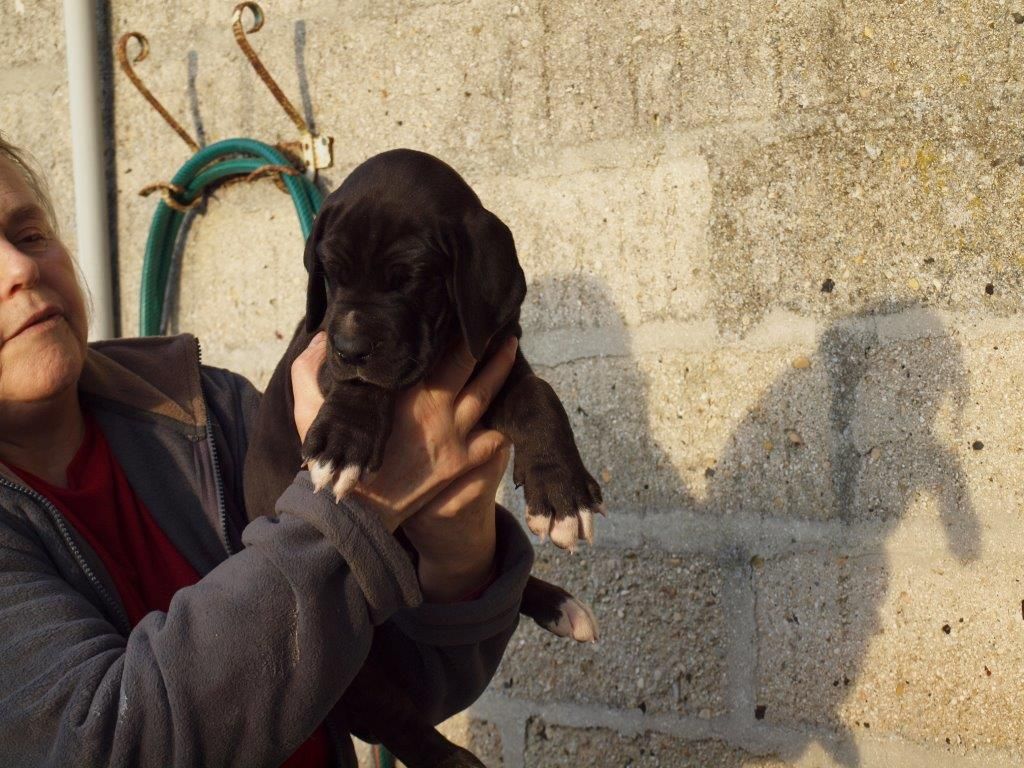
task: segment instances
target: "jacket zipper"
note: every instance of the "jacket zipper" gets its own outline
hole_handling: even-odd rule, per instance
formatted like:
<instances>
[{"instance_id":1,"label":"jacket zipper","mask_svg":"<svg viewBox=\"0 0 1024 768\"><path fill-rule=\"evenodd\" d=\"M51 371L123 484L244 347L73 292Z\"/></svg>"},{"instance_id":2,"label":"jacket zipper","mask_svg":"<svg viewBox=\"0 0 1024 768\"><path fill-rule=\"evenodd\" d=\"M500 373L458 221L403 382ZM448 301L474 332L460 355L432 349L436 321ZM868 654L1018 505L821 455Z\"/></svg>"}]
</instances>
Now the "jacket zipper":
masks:
<instances>
[{"instance_id":1,"label":"jacket zipper","mask_svg":"<svg viewBox=\"0 0 1024 768\"><path fill-rule=\"evenodd\" d=\"M212 423L207 404L202 394L200 384L200 395L203 399L204 409L206 413L206 439L210 452L218 505L218 512L222 542L226 551L229 556L235 554L228 532L225 503L217 451L213 435ZM202 357L201 346L198 338L195 337L198 366L202 366Z\"/></svg>"},{"instance_id":2,"label":"jacket zipper","mask_svg":"<svg viewBox=\"0 0 1024 768\"><path fill-rule=\"evenodd\" d=\"M112 597L86 561L70 533L62 514L47 498L31 489L13 483L0 476L0 485L32 498L46 510L57 527L64 541L74 556L79 566L86 575L90 582L121 625L119 629L127 636L131 631L131 624L120 603ZM204 407L206 411L206 431L207 442L211 452L211 459L218 501L218 509L223 543L228 554L235 554L228 535L224 496L216 447L213 438L212 422L204 398ZM340 761L342 752L337 732L332 723L326 718L325 724L332 742L335 758ZM201 345L196 338L197 360L201 366Z\"/></svg>"},{"instance_id":3,"label":"jacket zipper","mask_svg":"<svg viewBox=\"0 0 1024 768\"><path fill-rule=\"evenodd\" d=\"M31 498L41 505L48 513L80 567L105 603L121 623L120 629L127 635L131 630L131 624L120 603L112 597L86 561L70 533L62 514L47 498L31 489L17 485L0 476L0 484ZM218 502L218 510L223 544L228 554L234 554L228 534L224 496L216 447L213 438L212 422L204 399L204 407L206 411L206 438L211 454L211 459ZM201 348L196 338L197 360L201 366Z\"/></svg>"},{"instance_id":4,"label":"jacket zipper","mask_svg":"<svg viewBox=\"0 0 1024 768\"><path fill-rule=\"evenodd\" d=\"M46 509L52 520L57 527L80 567L105 603L112 610L113 614L121 623L120 629L127 635L131 630L131 624L119 602L113 599L86 561L70 533L63 517L59 510L45 497L31 489L13 483L4 478L0 477L0 484L6 487L30 497Z\"/></svg>"},{"instance_id":5,"label":"jacket zipper","mask_svg":"<svg viewBox=\"0 0 1024 768\"><path fill-rule=\"evenodd\" d=\"M208 409L207 412L206 424L207 434L207 440L210 450L215 483L217 493L219 518L223 543L226 551L229 556L235 553L229 537L223 489L221 481L219 463L213 435L212 425Z\"/></svg>"}]
</instances>

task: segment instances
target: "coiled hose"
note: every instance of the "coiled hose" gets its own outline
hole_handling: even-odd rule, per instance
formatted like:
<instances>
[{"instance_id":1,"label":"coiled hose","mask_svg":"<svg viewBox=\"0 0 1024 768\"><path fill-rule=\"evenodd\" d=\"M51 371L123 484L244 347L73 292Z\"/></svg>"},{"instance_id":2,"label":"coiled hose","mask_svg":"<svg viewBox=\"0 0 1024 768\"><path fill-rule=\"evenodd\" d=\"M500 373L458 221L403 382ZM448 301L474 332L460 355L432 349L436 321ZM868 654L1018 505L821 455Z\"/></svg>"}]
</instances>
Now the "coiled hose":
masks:
<instances>
[{"instance_id":1,"label":"coiled hose","mask_svg":"<svg viewBox=\"0 0 1024 768\"><path fill-rule=\"evenodd\" d=\"M179 169L172 179L171 187L182 192L175 194L174 200L181 207L189 206L201 196L206 189L231 177L245 176L269 166L292 166L278 149L257 140L237 138L218 142L201 149ZM164 309L168 296L168 284L175 248L185 213L161 200L154 214L147 241L141 277L139 335L158 335L166 331ZM305 241L312 230L313 219L322 202L322 195L315 185L303 175L289 175L282 172L281 177L292 198Z\"/></svg>"}]
</instances>

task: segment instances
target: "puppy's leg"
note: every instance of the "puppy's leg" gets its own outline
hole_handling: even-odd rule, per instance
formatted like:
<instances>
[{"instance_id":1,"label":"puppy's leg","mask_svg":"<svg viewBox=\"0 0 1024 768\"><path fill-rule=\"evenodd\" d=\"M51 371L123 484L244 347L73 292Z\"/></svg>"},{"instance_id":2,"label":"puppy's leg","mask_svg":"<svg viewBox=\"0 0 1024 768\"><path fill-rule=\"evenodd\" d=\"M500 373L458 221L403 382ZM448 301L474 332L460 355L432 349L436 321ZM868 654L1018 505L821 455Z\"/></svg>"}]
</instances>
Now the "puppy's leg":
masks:
<instances>
[{"instance_id":1,"label":"puppy's leg","mask_svg":"<svg viewBox=\"0 0 1024 768\"><path fill-rule=\"evenodd\" d=\"M329 487L336 500L340 500L366 473L375 471L380 467L385 443L390 432L393 408L393 395L385 390L370 385L342 382L332 386L302 445L302 459L309 467L312 480L317 490Z\"/></svg>"},{"instance_id":2,"label":"puppy's leg","mask_svg":"<svg viewBox=\"0 0 1024 768\"><path fill-rule=\"evenodd\" d=\"M536 376L521 353L517 352L516 361L505 385L494 400L483 422L507 435L514 445L513 480L517 486L524 486L527 508L527 524L543 540L548 535L557 546L572 550L579 539L593 542L593 514L604 512L600 487L584 467L565 410L550 384Z\"/></svg>"},{"instance_id":3,"label":"puppy's leg","mask_svg":"<svg viewBox=\"0 0 1024 768\"><path fill-rule=\"evenodd\" d=\"M360 671L346 690L341 700L351 731L362 738L381 742L409 768L486 768L483 763L470 752L452 743L431 725L402 683L389 673L387 662L375 645Z\"/></svg>"},{"instance_id":4,"label":"puppy's leg","mask_svg":"<svg viewBox=\"0 0 1024 768\"><path fill-rule=\"evenodd\" d=\"M589 605L557 586L531 576L527 582L523 595L520 612L534 620L539 626L560 637L570 637L580 642L595 642L598 638L598 628L596 618Z\"/></svg>"}]
</instances>

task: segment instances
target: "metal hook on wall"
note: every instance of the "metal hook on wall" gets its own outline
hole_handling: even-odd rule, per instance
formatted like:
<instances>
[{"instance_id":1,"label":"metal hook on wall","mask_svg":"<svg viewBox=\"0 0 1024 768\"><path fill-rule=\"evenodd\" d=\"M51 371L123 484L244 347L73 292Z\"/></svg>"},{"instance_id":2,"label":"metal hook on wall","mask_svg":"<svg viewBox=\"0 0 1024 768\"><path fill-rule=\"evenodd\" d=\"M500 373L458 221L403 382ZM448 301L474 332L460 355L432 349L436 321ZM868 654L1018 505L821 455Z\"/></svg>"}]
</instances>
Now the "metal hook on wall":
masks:
<instances>
[{"instance_id":1,"label":"metal hook on wall","mask_svg":"<svg viewBox=\"0 0 1024 768\"><path fill-rule=\"evenodd\" d=\"M268 88L300 133L303 158L308 179L315 179L319 169L330 167L333 162L333 138L313 134L305 120L283 92L249 43L246 35L258 32L262 28L265 18L262 8L255 2L247 1L236 4L232 19L232 28L236 41L260 78ZM249 10L253 17L253 23L248 32L243 25L243 15L245 10Z\"/></svg>"},{"instance_id":2,"label":"metal hook on wall","mask_svg":"<svg viewBox=\"0 0 1024 768\"><path fill-rule=\"evenodd\" d=\"M149 53L149 41L143 34L136 32L127 32L119 38L116 48L116 53L119 65L139 92L189 147L193 153L198 152L200 148L198 144L170 114L143 83L133 68L132 63L140 62L146 59ZM133 39L140 44L140 51L130 60L127 50L128 42Z\"/></svg>"}]
</instances>

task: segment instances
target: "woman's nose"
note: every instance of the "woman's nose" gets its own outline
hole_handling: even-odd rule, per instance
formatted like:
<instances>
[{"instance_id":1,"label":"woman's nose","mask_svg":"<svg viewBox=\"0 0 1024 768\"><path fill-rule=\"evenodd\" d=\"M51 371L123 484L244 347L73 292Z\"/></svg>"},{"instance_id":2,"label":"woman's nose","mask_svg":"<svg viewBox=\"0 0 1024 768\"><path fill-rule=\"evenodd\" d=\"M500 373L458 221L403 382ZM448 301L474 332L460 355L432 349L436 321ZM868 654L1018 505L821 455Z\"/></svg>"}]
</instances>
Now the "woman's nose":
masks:
<instances>
[{"instance_id":1,"label":"woman's nose","mask_svg":"<svg viewBox=\"0 0 1024 768\"><path fill-rule=\"evenodd\" d=\"M22 251L0 235L0 300L6 300L23 288L31 288L39 281L39 266L36 260Z\"/></svg>"}]
</instances>

